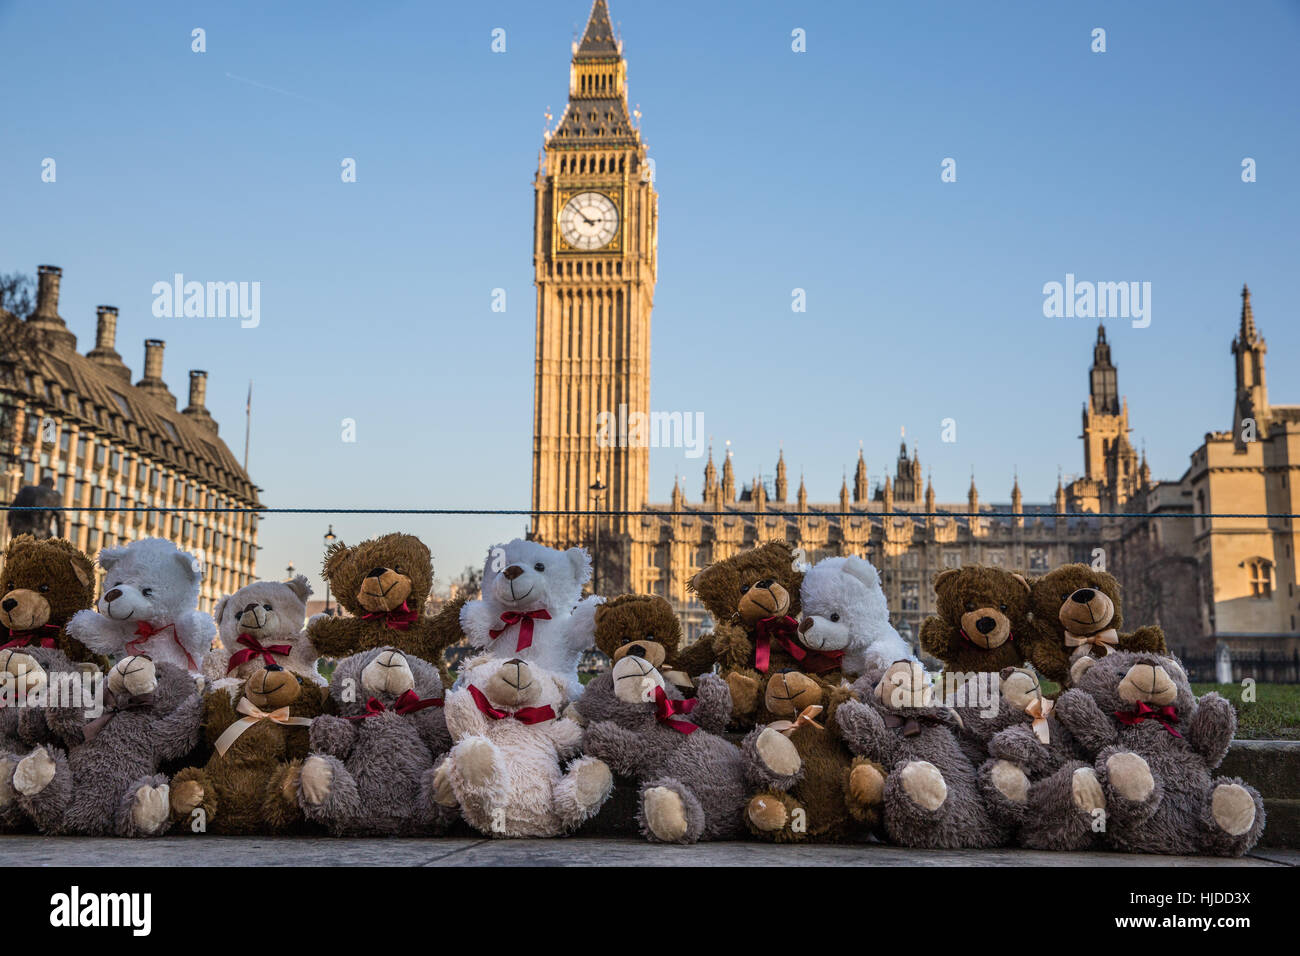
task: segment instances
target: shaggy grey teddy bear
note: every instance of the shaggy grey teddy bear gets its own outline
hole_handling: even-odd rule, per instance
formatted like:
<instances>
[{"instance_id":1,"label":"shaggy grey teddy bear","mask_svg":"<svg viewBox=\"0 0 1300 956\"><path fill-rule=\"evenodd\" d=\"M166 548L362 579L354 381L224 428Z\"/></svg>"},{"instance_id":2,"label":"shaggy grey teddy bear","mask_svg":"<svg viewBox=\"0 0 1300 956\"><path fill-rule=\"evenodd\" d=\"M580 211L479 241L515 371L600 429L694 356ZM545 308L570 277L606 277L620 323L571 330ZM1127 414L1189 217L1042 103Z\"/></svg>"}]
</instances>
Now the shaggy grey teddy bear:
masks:
<instances>
[{"instance_id":1,"label":"shaggy grey teddy bear","mask_svg":"<svg viewBox=\"0 0 1300 956\"><path fill-rule=\"evenodd\" d=\"M38 747L20 761L14 771L13 786L22 809L43 833L130 836L156 835L164 831L169 824L168 777L158 772L162 762L184 758L198 743L202 704L195 680L183 668L133 655L118 662L101 681L90 687L87 700L49 699L43 713L50 730L67 749L48 744ZM52 670L49 684L53 687L58 677Z\"/></svg>"},{"instance_id":2,"label":"shaggy grey teddy bear","mask_svg":"<svg viewBox=\"0 0 1300 956\"><path fill-rule=\"evenodd\" d=\"M955 715L948 708L936 704L924 670L916 661L901 661L888 668L873 687L871 683L874 674L861 679L854 689L865 699L842 702L835 716L850 751L879 762L887 772L884 788L884 826L891 841L904 845L931 848L982 848L1002 845L1007 839L1007 827L989 815L978 786L975 769L958 744Z\"/></svg>"},{"instance_id":3,"label":"shaggy grey teddy bear","mask_svg":"<svg viewBox=\"0 0 1300 956\"><path fill-rule=\"evenodd\" d=\"M331 677L330 696L336 715L316 717L310 731L311 753L303 764L299 782L299 801L306 818L326 825L335 836L413 835L439 832L458 817L455 809L435 802L433 780L435 761L452 747L444 712L443 686L435 666L388 646L351 655L340 662Z\"/></svg>"},{"instance_id":4,"label":"shaggy grey teddy bear","mask_svg":"<svg viewBox=\"0 0 1300 956\"><path fill-rule=\"evenodd\" d=\"M1183 667L1173 658L1152 653L1116 651L1102 658L1082 657L1071 670L1072 688L1059 697L1054 711L1091 759L1106 800L1105 842L1113 848L1131 852L1241 856L1255 845L1264 829L1264 808L1259 793L1238 778L1211 777L1226 754L1236 729L1236 715L1230 702L1213 692L1196 699Z\"/></svg>"},{"instance_id":5,"label":"shaggy grey teddy bear","mask_svg":"<svg viewBox=\"0 0 1300 956\"><path fill-rule=\"evenodd\" d=\"M741 812L748 798L744 758L740 750L720 735L731 716L732 701L726 682L711 672L698 678L696 698L690 702L645 659L628 653L591 681L575 706L587 725L583 752L603 760L614 772L636 779L640 785L637 820L641 831L650 841L687 844L703 840L735 839L744 831Z\"/></svg>"},{"instance_id":6,"label":"shaggy grey teddy bear","mask_svg":"<svg viewBox=\"0 0 1300 956\"><path fill-rule=\"evenodd\" d=\"M77 668L60 650L35 645L0 650L0 832L24 828L26 821L17 801L12 782L17 765L35 746L52 740L42 707L33 705L40 699L38 695L48 686L49 672L72 674Z\"/></svg>"}]
</instances>

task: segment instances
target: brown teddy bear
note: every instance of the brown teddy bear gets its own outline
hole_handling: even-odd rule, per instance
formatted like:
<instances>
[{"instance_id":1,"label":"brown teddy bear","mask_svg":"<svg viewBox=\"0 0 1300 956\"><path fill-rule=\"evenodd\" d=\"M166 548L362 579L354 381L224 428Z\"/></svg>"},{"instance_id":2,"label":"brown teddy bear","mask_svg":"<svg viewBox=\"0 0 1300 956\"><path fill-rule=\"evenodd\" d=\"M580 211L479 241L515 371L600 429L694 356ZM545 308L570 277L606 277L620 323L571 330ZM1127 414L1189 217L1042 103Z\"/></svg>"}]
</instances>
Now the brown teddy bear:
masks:
<instances>
[{"instance_id":1,"label":"brown teddy bear","mask_svg":"<svg viewBox=\"0 0 1300 956\"><path fill-rule=\"evenodd\" d=\"M685 650L679 657L679 668L696 676L718 665L733 697L733 727L746 730L754 726L754 713L759 709L767 675L796 669L828 687L840 683L842 652L812 651L801 642L797 619L803 573L797 569L794 552L785 542L772 542L705 567L690 580L689 586L712 616L716 627Z\"/></svg>"},{"instance_id":2,"label":"brown teddy bear","mask_svg":"<svg viewBox=\"0 0 1300 956\"><path fill-rule=\"evenodd\" d=\"M864 834L877 825L886 772L881 763L864 757L855 757L844 744L835 720L838 707L856 698L848 685L829 687L805 674L786 671L769 676L757 717L760 724L742 741L750 783L756 788L743 813L750 832L759 837L777 842L817 841L836 842Z\"/></svg>"},{"instance_id":3,"label":"brown teddy bear","mask_svg":"<svg viewBox=\"0 0 1300 956\"><path fill-rule=\"evenodd\" d=\"M642 658L666 680L685 693L694 687L691 677L678 667L677 661L681 642L681 623L670 603L662 597L647 595L625 594L598 605L594 612L594 638L596 647L609 658L612 666L628 655Z\"/></svg>"},{"instance_id":4,"label":"brown teddy bear","mask_svg":"<svg viewBox=\"0 0 1300 956\"><path fill-rule=\"evenodd\" d=\"M326 551L322 572L340 605L351 617L314 616L307 624L307 638L322 656L340 658L390 645L435 664L446 687L451 681L443 656L445 649L463 638L458 618L465 599L446 603L434 617L422 614L433 583L433 566L430 551L419 539L409 534L391 533L349 547L339 540Z\"/></svg>"},{"instance_id":5,"label":"brown teddy bear","mask_svg":"<svg viewBox=\"0 0 1300 956\"><path fill-rule=\"evenodd\" d=\"M1081 563L1062 565L1032 582L1030 596L1031 610L1029 660L1042 676L1064 686L1068 684L1071 665L1083 656L1101 657L1118 650L1163 654L1167 652L1163 631L1159 626L1144 626L1130 633L1121 633L1122 619L1119 582L1111 575Z\"/></svg>"},{"instance_id":6,"label":"brown teddy bear","mask_svg":"<svg viewBox=\"0 0 1300 956\"><path fill-rule=\"evenodd\" d=\"M943 663L947 671L959 673L998 672L1007 667L1019 667L1027 658L1027 642L1031 636L1028 626L1030 585L1022 575L992 567L970 565L942 571L934 579L933 586L938 599L938 616L932 616L923 623L920 633L921 650Z\"/></svg>"},{"instance_id":7,"label":"brown teddy bear","mask_svg":"<svg viewBox=\"0 0 1300 956\"><path fill-rule=\"evenodd\" d=\"M82 643L67 634L65 625L77 611L92 608L95 602L94 566L90 558L65 540L56 538L42 540L23 534L12 539L5 554L0 584L0 649L36 646L58 649L74 662L94 662L106 665L106 661L90 652Z\"/></svg>"},{"instance_id":8,"label":"brown teddy bear","mask_svg":"<svg viewBox=\"0 0 1300 956\"><path fill-rule=\"evenodd\" d=\"M324 696L329 691L276 666L256 672L233 694L223 689L210 692L204 700L203 729L213 754L203 768L187 768L174 775L170 796L172 818L197 830L196 821L200 821L207 832L241 835L286 833L302 827L304 822L298 799L302 761L308 756L312 720L323 713Z\"/></svg>"}]
</instances>

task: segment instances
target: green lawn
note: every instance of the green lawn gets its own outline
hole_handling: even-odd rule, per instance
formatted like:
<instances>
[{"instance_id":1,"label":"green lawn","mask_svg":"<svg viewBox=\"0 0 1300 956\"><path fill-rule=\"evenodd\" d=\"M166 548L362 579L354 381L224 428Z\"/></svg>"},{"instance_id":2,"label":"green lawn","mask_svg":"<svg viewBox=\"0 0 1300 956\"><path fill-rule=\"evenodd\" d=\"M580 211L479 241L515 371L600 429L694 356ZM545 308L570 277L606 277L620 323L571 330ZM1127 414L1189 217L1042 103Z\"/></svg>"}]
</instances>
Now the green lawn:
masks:
<instances>
[{"instance_id":1,"label":"green lawn","mask_svg":"<svg viewBox=\"0 0 1300 956\"><path fill-rule=\"evenodd\" d=\"M1238 727L1236 736L1241 739L1267 739L1300 740L1300 685L1282 684L1256 684L1253 689L1255 701L1242 703L1241 699L1242 689L1241 684L1194 684L1193 689L1198 696L1214 690L1232 702L1238 714Z\"/></svg>"}]
</instances>

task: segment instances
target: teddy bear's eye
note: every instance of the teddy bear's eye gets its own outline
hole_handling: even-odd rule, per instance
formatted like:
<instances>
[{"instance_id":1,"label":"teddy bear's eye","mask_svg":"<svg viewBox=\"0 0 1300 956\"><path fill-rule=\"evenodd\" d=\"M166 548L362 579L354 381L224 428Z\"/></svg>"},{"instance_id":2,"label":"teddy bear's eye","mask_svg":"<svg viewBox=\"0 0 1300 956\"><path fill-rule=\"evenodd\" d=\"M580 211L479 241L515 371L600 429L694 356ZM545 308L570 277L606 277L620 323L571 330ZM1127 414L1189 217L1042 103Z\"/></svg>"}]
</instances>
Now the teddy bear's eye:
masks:
<instances>
[{"instance_id":1,"label":"teddy bear's eye","mask_svg":"<svg viewBox=\"0 0 1300 956\"><path fill-rule=\"evenodd\" d=\"M1000 603L999 608L1001 611L1006 612L1007 610L1007 605L1005 604L1001 604Z\"/></svg>"},{"instance_id":2,"label":"teddy bear's eye","mask_svg":"<svg viewBox=\"0 0 1300 956\"><path fill-rule=\"evenodd\" d=\"M141 590L141 594L146 597L150 597L152 594L152 588L145 588Z\"/></svg>"},{"instance_id":3,"label":"teddy bear's eye","mask_svg":"<svg viewBox=\"0 0 1300 956\"><path fill-rule=\"evenodd\" d=\"M967 601L965 607L967 611L972 611L975 609L975 605L973 601Z\"/></svg>"},{"instance_id":4,"label":"teddy bear's eye","mask_svg":"<svg viewBox=\"0 0 1300 956\"><path fill-rule=\"evenodd\" d=\"M41 584L38 589L40 593L47 593L50 589L49 584Z\"/></svg>"},{"instance_id":5,"label":"teddy bear's eye","mask_svg":"<svg viewBox=\"0 0 1300 956\"><path fill-rule=\"evenodd\" d=\"M399 565L395 565L393 569L396 573L404 573L403 568Z\"/></svg>"},{"instance_id":6,"label":"teddy bear's eye","mask_svg":"<svg viewBox=\"0 0 1300 956\"><path fill-rule=\"evenodd\" d=\"M832 612L829 616L829 620L832 622L838 622L840 618L839 612Z\"/></svg>"},{"instance_id":7,"label":"teddy bear's eye","mask_svg":"<svg viewBox=\"0 0 1300 956\"><path fill-rule=\"evenodd\" d=\"M263 605L263 608L268 611L270 611L273 609L271 604L268 603Z\"/></svg>"},{"instance_id":8,"label":"teddy bear's eye","mask_svg":"<svg viewBox=\"0 0 1300 956\"><path fill-rule=\"evenodd\" d=\"M545 567L543 563L539 562L534 565L535 570L540 573L545 571Z\"/></svg>"},{"instance_id":9,"label":"teddy bear's eye","mask_svg":"<svg viewBox=\"0 0 1300 956\"><path fill-rule=\"evenodd\" d=\"M750 589L751 585L743 585L740 592L742 595L747 593Z\"/></svg>"}]
</instances>

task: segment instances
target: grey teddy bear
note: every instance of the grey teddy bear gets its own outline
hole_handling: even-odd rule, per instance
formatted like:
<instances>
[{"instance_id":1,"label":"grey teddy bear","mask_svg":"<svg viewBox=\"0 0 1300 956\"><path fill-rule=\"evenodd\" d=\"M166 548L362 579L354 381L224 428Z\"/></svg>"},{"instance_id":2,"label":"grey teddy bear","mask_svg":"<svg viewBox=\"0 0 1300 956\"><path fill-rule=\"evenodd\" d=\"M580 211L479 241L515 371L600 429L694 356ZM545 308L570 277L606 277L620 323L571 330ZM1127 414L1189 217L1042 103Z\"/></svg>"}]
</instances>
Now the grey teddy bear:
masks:
<instances>
[{"instance_id":1,"label":"grey teddy bear","mask_svg":"<svg viewBox=\"0 0 1300 956\"><path fill-rule=\"evenodd\" d=\"M44 720L66 750L51 744L40 745L20 761L14 771L13 786L20 806L41 832L53 834L144 836L163 833L170 823L168 779L158 771L163 762L183 758L197 745L201 722L201 698L194 678L181 667L132 655L119 661L87 694L91 699L51 698L44 708ZM50 687L60 678L57 672L50 671ZM102 694L102 707L94 706L99 690Z\"/></svg>"},{"instance_id":2,"label":"grey teddy bear","mask_svg":"<svg viewBox=\"0 0 1300 956\"><path fill-rule=\"evenodd\" d=\"M613 771L636 779L640 785L638 823L642 833L651 841L682 844L739 837L744 831L742 811L747 799L746 761L741 751L722 736L733 708L727 683L711 672L699 677L694 701L684 701L679 690L645 659L628 653L590 682L575 706L587 725L583 752L603 760Z\"/></svg>"},{"instance_id":3,"label":"grey teddy bear","mask_svg":"<svg viewBox=\"0 0 1300 956\"><path fill-rule=\"evenodd\" d=\"M329 694L336 714L316 717L310 731L310 754L303 764L299 782L299 803L306 818L327 826L333 835L420 835L440 832L458 817L456 807L437 803L433 777L435 763L452 745L444 713L443 687L437 669L430 663L389 646L351 655L340 662L332 675Z\"/></svg>"},{"instance_id":4,"label":"grey teddy bear","mask_svg":"<svg viewBox=\"0 0 1300 956\"><path fill-rule=\"evenodd\" d=\"M891 841L902 845L929 848L982 848L1003 845L1009 829L989 815L977 783L976 770L959 745L955 714L933 701L933 691L919 662L902 660L888 667L873 686L874 673L863 677L854 688L864 699L841 703L835 717L850 751L881 763L887 772L884 788L884 827Z\"/></svg>"},{"instance_id":5,"label":"grey teddy bear","mask_svg":"<svg viewBox=\"0 0 1300 956\"><path fill-rule=\"evenodd\" d=\"M1071 671L1073 687L1058 698L1054 711L1092 760L1105 797L1107 819L1104 840L1112 848L1132 852L1240 856L1253 847L1263 831L1266 816L1259 793L1239 779L1211 776L1226 754L1236 729L1236 716L1231 703L1213 691L1196 699L1182 665L1174 658L1151 653L1118 651L1101 658L1081 658Z\"/></svg>"},{"instance_id":6,"label":"grey teddy bear","mask_svg":"<svg viewBox=\"0 0 1300 956\"><path fill-rule=\"evenodd\" d=\"M45 721L42 706L27 706L34 701L33 696L47 686L50 672L72 674L77 667L59 650L34 644L21 648L0 649L0 832L25 828L27 822L17 801L12 782L17 765L36 745L51 742L53 738Z\"/></svg>"}]
</instances>

